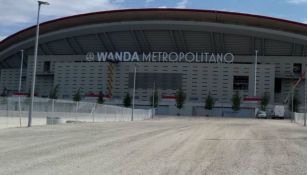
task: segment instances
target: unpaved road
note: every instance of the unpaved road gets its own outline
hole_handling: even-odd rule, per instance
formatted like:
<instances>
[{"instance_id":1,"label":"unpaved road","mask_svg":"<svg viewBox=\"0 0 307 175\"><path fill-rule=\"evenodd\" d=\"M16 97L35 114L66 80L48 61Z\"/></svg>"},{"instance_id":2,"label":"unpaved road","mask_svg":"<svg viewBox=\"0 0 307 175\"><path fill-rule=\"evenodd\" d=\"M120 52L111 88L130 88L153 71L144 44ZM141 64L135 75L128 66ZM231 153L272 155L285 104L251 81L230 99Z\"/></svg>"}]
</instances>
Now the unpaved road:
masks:
<instances>
[{"instance_id":1,"label":"unpaved road","mask_svg":"<svg viewBox=\"0 0 307 175\"><path fill-rule=\"evenodd\" d=\"M121 174L137 175L142 174L148 175L163 174L176 175L185 174L189 175L196 174L217 174L230 175L234 174L247 175L258 175L271 174L282 175L286 174L293 175L307 175L307 129L296 124L292 124L288 121L270 120L236 119L162 119L153 121L131 122L114 122L98 124L71 124L59 126L45 126L29 128L13 128L0 130L0 175L23 174L39 175L48 174L78 174L82 175L91 174L108 174L112 175Z\"/></svg>"}]
</instances>

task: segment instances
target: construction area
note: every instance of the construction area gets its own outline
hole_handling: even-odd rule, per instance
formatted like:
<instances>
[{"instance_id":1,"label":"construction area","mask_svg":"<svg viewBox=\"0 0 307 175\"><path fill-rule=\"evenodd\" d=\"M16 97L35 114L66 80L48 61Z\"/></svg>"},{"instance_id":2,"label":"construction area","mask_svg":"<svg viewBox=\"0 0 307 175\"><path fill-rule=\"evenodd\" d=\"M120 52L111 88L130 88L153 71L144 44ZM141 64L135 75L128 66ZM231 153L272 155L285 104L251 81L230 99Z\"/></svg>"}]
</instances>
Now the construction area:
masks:
<instances>
[{"instance_id":1,"label":"construction area","mask_svg":"<svg viewBox=\"0 0 307 175\"><path fill-rule=\"evenodd\" d=\"M307 173L307 133L306 128L286 120L229 119L225 118L196 118L186 117L174 118L169 117L143 121L127 122L81 123L58 125L36 126L29 128L17 128L1 129L0 136L0 174L42 175L47 174L51 175L70 174L108 174L112 175L117 174L151 174L172 175L189 174L252 175L267 174L286 175L290 174L303 175Z\"/></svg>"}]
</instances>

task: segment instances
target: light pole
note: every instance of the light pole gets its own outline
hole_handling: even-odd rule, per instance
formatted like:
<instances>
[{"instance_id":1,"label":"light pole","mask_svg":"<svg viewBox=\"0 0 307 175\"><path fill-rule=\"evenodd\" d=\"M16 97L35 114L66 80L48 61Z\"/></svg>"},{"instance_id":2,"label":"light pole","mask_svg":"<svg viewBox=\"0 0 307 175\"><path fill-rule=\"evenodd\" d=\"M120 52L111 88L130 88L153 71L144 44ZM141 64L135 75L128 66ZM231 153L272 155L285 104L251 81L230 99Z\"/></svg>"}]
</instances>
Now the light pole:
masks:
<instances>
[{"instance_id":1,"label":"light pole","mask_svg":"<svg viewBox=\"0 0 307 175\"><path fill-rule=\"evenodd\" d=\"M255 65L254 70L254 97L256 97L256 92L257 92L256 88L257 84L256 86L257 82L256 83L257 79L257 61L258 57L257 59L258 55L258 50L255 50L255 63L254 67Z\"/></svg>"},{"instance_id":2,"label":"light pole","mask_svg":"<svg viewBox=\"0 0 307 175\"><path fill-rule=\"evenodd\" d=\"M18 90L18 94L19 92L18 97L18 102L19 114L20 126L21 128L21 109L20 94L21 90L22 76L23 66L24 50L21 50L21 55L20 70L19 83Z\"/></svg>"},{"instance_id":3,"label":"light pole","mask_svg":"<svg viewBox=\"0 0 307 175\"><path fill-rule=\"evenodd\" d=\"M306 107L307 103L306 105L307 102L306 99L307 101L306 96L307 96L306 91L307 93L306 88L307 88L306 83L306 73L305 71L303 77L304 75L304 126L306 126Z\"/></svg>"},{"instance_id":4,"label":"light pole","mask_svg":"<svg viewBox=\"0 0 307 175\"><path fill-rule=\"evenodd\" d=\"M41 5L49 5L49 3L47 2L42 1L38 1L37 21L35 44L34 55L33 66L32 79L31 96L30 106L28 120L28 127L31 127L32 121L33 104L34 100L35 85L36 71L37 57L38 47L39 29L39 18Z\"/></svg>"},{"instance_id":5,"label":"light pole","mask_svg":"<svg viewBox=\"0 0 307 175\"><path fill-rule=\"evenodd\" d=\"M135 88L136 84L136 70L138 65L139 67L139 65L137 62L134 66L134 73L133 86L133 90L132 105L132 111L131 120L132 122L134 118L134 114L135 100L135 90L136 86Z\"/></svg>"},{"instance_id":6,"label":"light pole","mask_svg":"<svg viewBox=\"0 0 307 175\"><path fill-rule=\"evenodd\" d=\"M21 50L21 56L20 69L19 84L18 89L19 94L21 90L22 77L23 65L24 54L24 50Z\"/></svg>"}]
</instances>

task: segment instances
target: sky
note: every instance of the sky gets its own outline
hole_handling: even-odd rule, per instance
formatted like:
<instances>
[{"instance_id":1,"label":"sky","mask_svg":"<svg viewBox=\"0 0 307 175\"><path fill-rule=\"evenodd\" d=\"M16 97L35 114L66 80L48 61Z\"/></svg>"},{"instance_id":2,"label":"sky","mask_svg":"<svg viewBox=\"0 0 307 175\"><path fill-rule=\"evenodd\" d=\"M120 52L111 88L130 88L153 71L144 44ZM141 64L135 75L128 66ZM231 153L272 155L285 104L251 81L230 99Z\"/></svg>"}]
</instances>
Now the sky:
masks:
<instances>
[{"instance_id":1,"label":"sky","mask_svg":"<svg viewBox=\"0 0 307 175\"><path fill-rule=\"evenodd\" d=\"M184 8L195 9L218 10L225 11L240 12L261 15L286 19L304 23L307 23L307 0L46 0L51 4L48 6L43 6L41 10L41 16L40 21L42 22L58 18L90 12L119 9L140 8ZM0 0L0 41L9 36L25 28L35 25L37 13L37 0Z\"/></svg>"}]
</instances>

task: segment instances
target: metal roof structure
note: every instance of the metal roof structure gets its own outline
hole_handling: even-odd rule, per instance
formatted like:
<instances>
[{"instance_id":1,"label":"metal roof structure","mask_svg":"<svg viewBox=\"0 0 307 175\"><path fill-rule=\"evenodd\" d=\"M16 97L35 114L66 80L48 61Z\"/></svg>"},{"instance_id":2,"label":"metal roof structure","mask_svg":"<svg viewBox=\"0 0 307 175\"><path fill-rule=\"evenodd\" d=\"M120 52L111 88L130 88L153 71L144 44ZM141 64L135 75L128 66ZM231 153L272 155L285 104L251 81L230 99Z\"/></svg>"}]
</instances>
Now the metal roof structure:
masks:
<instances>
[{"instance_id":1,"label":"metal roof structure","mask_svg":"<svg viewBox=\"0 0 307 175\"><path fill-rule=\"evenodd\" d=\"M307 25L291 21L269 17L248 14L229 12L205 10L179 9L129 9L127 10L120 10L106 11L77 15L53 20L42 23L40 27L39 55L84 55L88 52L97 51L131 51L144 52L159 51L174 52L199 52L222 53L231 52L236 55L254 55L254 50L258 50L260 55L265 56L307 56ZM34 48L35 26L32 26L8 37L0 42L0 68L11 68L19 66L19 59L20 55L19 50L24 49L26 55L33 55Z\"/></svg>"}]
</instances>

